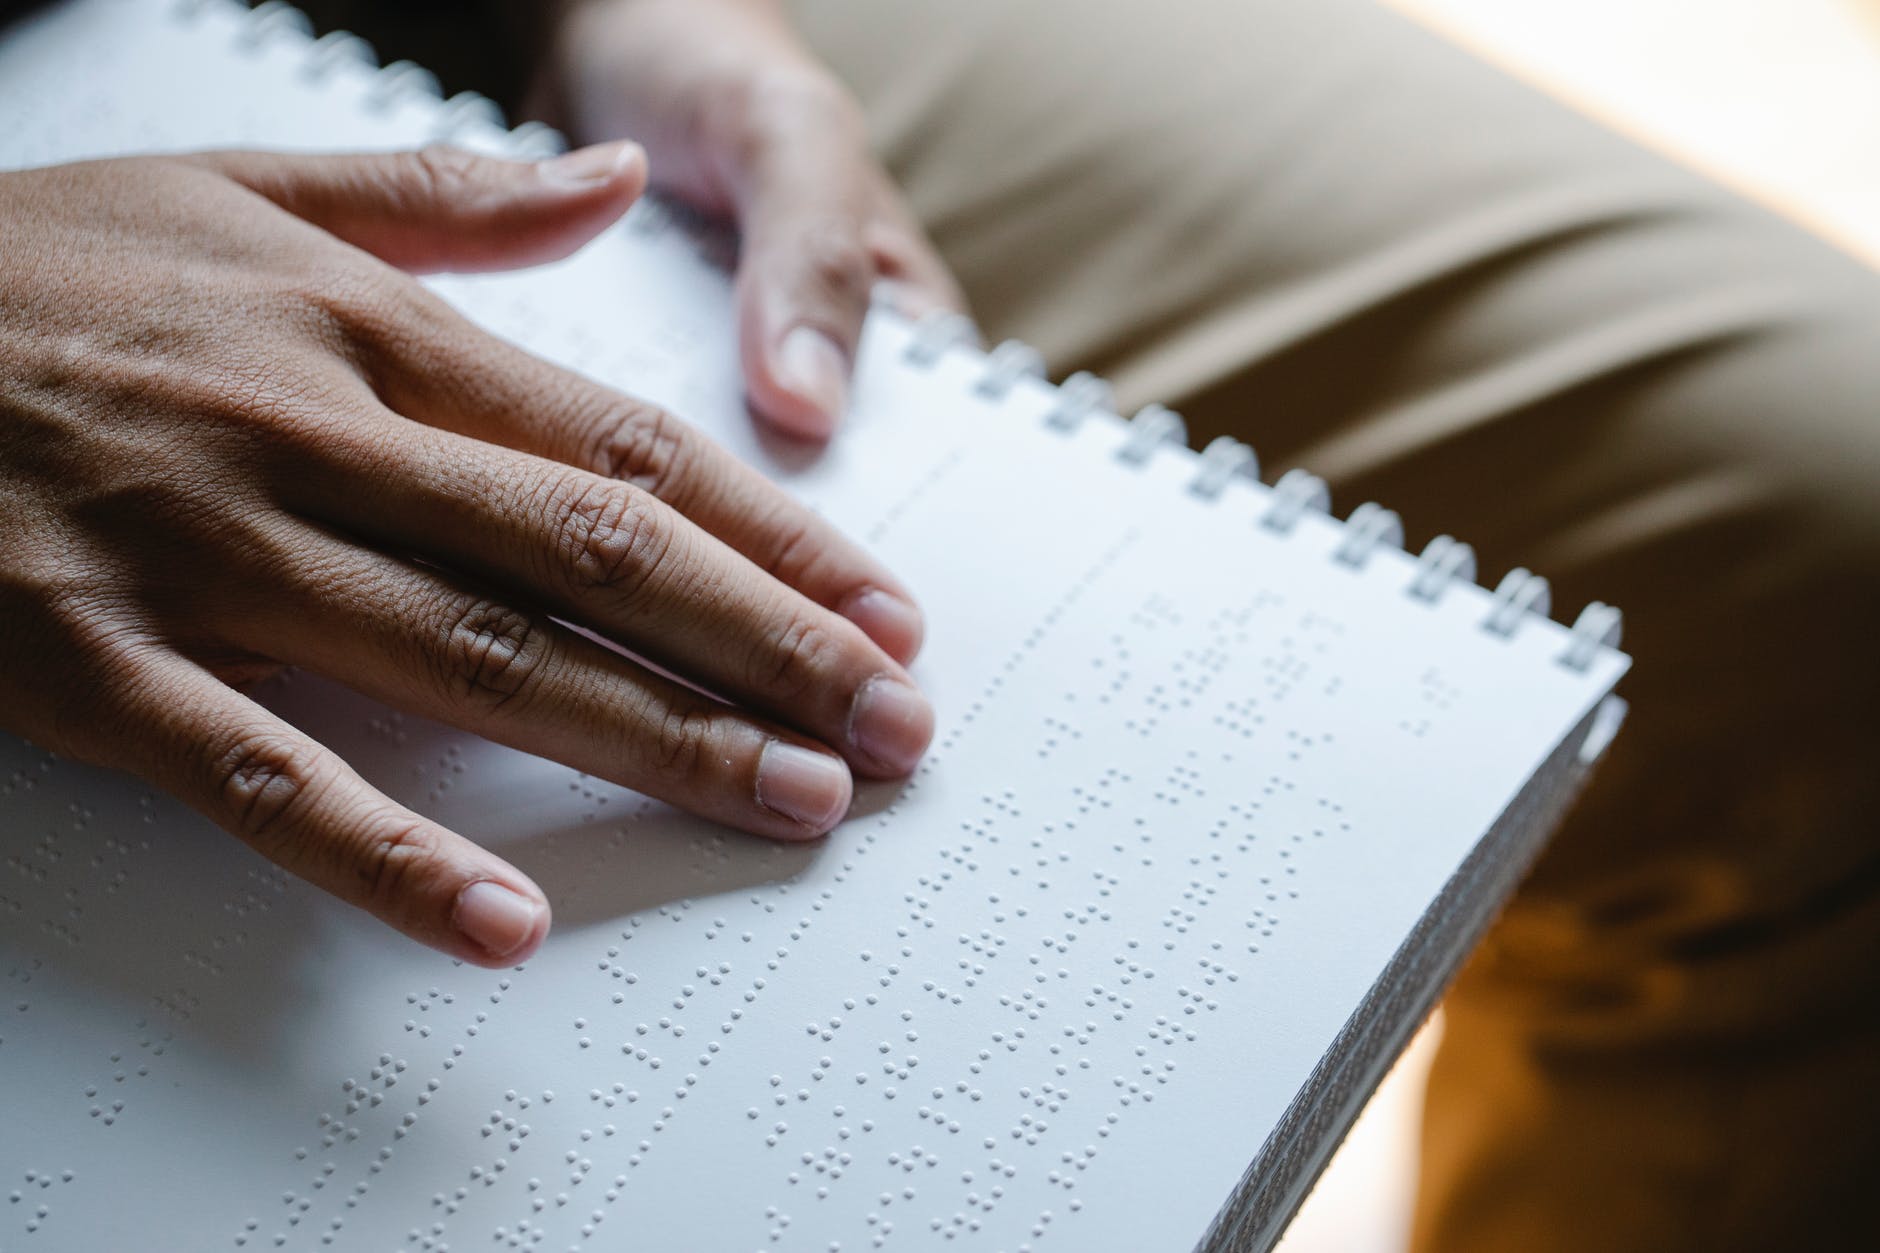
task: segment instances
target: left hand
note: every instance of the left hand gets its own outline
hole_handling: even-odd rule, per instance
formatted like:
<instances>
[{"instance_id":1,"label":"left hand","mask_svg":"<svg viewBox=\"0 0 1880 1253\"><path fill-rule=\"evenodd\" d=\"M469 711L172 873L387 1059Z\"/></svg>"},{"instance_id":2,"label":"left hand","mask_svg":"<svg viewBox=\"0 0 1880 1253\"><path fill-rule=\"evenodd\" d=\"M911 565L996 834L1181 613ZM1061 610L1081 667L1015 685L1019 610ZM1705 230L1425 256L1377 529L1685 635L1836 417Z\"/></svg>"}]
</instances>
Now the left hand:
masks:
<instances>
[{"instance_id":1,"label":"left hand","mask_svg":"<svg viewBox=\"0 0 1880 1253\"><path fill-rule=\"evenodd\" d=\"M863 319L876 281L893 283L896 304L909 314L965 306L958 288L889 177L869 151L860 107L850 93L800 42L776 0L590 0L574 7L559 32L550 86L565 124L577 140L630 136L647 148L653 183L703 211L733 219L743 239L737 277L741 354L750 400L759 417L798 437L827 439L841 420Z\"/></svg>"}]
</instances>

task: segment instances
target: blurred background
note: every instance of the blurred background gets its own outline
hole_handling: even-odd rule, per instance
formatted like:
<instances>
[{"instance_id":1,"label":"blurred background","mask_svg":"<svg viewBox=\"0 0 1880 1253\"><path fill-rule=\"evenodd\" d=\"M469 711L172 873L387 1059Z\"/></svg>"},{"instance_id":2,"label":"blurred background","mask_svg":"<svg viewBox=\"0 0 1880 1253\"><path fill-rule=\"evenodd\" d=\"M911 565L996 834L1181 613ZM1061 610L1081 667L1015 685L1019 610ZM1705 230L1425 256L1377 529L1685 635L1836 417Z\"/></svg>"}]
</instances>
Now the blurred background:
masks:
<instances>
[{"instance_id":1,"label":"blurred background","mask_svg":"<svg viewBox=\"0 0 1880 1253\"><path fill-rule=\"evenodd\" d=\"M1880 268L1880 0L1383 0L1390 5L1661 152L1791 216ZM1430 1024L1381 1089L1315 1190L1281 1247L1283 1253L1399 1253L1406 1247L1422 1089L1441 1018Z\"/></svg>"}]
</instances>

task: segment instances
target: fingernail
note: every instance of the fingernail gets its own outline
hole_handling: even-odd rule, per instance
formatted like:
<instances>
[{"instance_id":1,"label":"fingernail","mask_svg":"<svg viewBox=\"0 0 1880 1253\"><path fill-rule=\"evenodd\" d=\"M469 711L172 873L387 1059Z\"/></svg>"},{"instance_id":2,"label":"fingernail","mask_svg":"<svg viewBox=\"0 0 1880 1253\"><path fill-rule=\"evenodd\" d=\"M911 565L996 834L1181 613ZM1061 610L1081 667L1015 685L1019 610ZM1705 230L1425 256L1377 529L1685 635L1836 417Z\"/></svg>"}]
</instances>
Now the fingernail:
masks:
<instances>
[{"instance_id":1,"label":"fingernail","mask_svg":"<svg viewBox=\"0 0 1880 1253\"><path fill-rule=\"evenodd\" d=\"M543 913L543 905L495 882L486 880L472 883L460 892L455 903L453 921L462 933L494 957L503 958L520 950L534 934Z\"/></svg>"},{"instance_id":2,"label":"fingernail","mask_svg":"<svg viewBox=\"0 0 1880 1253\"><path fill-rule=\"evenodd\" d=\"M918 651L924 632L921 612L906 599L877 588L870 588L859 593L845 603L840 612L903 665L910 661Z\"/></svg>"},{"instance_id":3,"label":"fingernail","mask_svg":"<svg viewBox=\"0 0 1880 1253\"><path fill-rule=\"evenodd\" d=\"M612 181L640 158L639 146L629 141L618 141L581 148L557 157L538 162L536 166L538 174L544 181L564 187L589 188Z\"/></svg>"},{"instance_id":4,"label":"fingernail","mask_svg":"<svg viewBox=\"0 0 1880 1253\"><path fill-rule=\"evenodd\" d=\"M848 386L846 356L827 335L808 326L798 326L788 332L778 346L779 381L788 390L813 404L834 424L846 409Z\"/></svg>"},{"instance_id":5,"label":"fingernail","mask_svg":"<svg viewBox=\"0 0 1880 1253\"><path fill-rule=\"evenodd\" d=\"M899 776L911 772L926 749L933 733L934 717L931 706L923 695L902 681L878 677L866 683L854 699L849 724L849 740L858 751Z\"/></svg>"},{"instance_id":6,"label":"fingernail","mask_svg":"<svg viewBox=\"0 0 1880 1253\"><path fill-rule=\"evenodd\" d=\"M819 834L832 828L848 809L852 793L852 780L844 763L825 754L774 740L767 744L760 757L756 788L758 804L815 830Z\"/></svg>"}]
</instances>

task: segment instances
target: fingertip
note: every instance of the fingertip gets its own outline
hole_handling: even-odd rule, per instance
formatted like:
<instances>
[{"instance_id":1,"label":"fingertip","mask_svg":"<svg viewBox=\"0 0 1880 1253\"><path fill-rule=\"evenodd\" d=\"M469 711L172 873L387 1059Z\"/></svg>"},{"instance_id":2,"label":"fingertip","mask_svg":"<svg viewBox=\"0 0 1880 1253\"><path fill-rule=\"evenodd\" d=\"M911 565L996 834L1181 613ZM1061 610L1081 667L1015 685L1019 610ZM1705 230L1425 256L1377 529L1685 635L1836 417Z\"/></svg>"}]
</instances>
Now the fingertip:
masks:
<instances>
[{"instance_id":1,"label":"fingertip","mask_svg":"<svg viewBox=\"0 0 1880 1253\"><path fill-rule=\"evenodd\" d=\"M812 407L793 395L772 393L753 386L748 397L753 413L764 424L777 433L792 439L819 444L826 443L834 436L838 423L825 411Z\"/></svg>"},{"instance_id":2,"label":"fingertip","mask_svg":"<svg viewBox=\"0 0 1880 1253\"><path fill-rule=\"evenodd\" d=\"M853 784L849 769L838 757L775 739L765 745L759 760L755 797L760 807L799 825L799 838L814 838L829 832L847 812L852 800Z\"/></svg>"},{"instance_id":3,"label":"fingertip","mask_svg":"<svg viewBox=\"0 0 1880 1253\"><path fill-rule=\"evenodd\" d=\"M510 884L484 878L466 885L457 895L452 912L452 924L476 951L470 959L492 966L512 965L530 957L540 946L550 926L550 907L537 891L528 893Z\"/></svg>"},{"instance_id":4,"label":"fingertip","mask_svg":"<svg viewBox=\"0 0 1880 1253\"><path fill-rule=\"evenodd\" d=\"M790 433L810 439L827 439L839 426L848 403L850 363L846 354L829 335L811 326L801 325L791 328L776 342L769 359L769 371L778 394L765 409L765 416Z\"/></svg>"},{"instance_id":5,"label":"fingertip","mask_svg":"<svg viewBox=\"0 0 1880 1253\"><path fill-rule=\"evenodd\" d=\"M837 611L857 626L898 663L905 666L918 654L924 638L924 619L919 609L909 599L880 588L870 587L850 596Z\"/></svg>"},{"instance_id":6,"label":"fingertip","mask_svg":"<svg viewBox=\"0 0 1880 1253\"><path fill-rule=\"evenodd\" d=\"M870 768L863 772L885 778L902 778L912 773L930 744L935 728L935 715L931 704L921 692L899 677L878 676L865 683L854 698L849 717L848 738L853 749Z\"/></svg>"}]
</instances>

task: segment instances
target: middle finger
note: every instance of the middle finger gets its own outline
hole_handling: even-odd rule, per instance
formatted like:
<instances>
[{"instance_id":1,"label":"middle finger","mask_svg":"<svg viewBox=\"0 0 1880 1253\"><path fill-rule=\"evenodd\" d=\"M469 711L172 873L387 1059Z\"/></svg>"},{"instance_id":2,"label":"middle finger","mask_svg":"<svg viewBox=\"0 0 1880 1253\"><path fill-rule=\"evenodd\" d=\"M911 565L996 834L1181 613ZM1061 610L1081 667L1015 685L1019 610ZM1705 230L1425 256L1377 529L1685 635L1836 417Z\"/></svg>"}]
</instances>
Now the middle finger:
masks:
<instances>
[{"instance_id":1,"label":"middle finger","mask_svg":"<svg viewBox=\"0 0 1880 1253\"><path fill-rule=\"evenodd\" d=\"M903 670L852 623L767 574L641 487L413 422L388 412L340 442L332 465L307 465L310 476L326 479L315 507L329 522L512 589L694 684L798 728L842 752L859 773L894 778L912 771L932 734L933 711Z\"/></svg>"}]
</instances>

